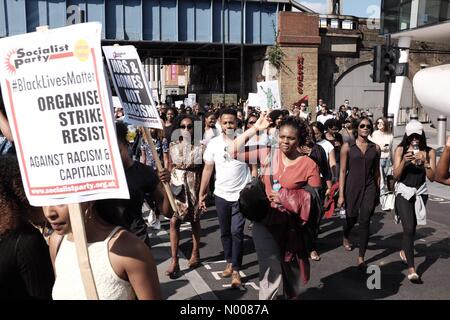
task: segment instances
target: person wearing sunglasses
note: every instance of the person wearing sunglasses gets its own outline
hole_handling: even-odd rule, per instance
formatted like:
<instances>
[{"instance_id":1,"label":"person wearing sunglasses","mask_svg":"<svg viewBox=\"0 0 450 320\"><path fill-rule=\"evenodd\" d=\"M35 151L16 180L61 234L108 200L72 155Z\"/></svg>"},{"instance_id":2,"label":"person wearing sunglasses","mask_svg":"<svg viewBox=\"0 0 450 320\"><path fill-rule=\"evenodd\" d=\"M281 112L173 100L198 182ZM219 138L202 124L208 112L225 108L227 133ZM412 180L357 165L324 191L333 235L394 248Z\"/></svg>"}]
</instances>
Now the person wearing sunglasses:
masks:
<instances>
[{"instance_id":1,"label":"person wearing sunglasses","mask_svg":"<svg viewBox=\"0 0 450 320\"><path fill-rule=\"evenodd\" d=\"M245 218L240 211L238 199L241 191L251 179L250 170L246 163L231 158L228 152L228 147L233 141L236 136L237 122L237 114L236 110L229 108L224 108L219 117L222 133L210 141L204 153L203 157L205 164L203 169L199 194L199 207L206 211L206 203L207 189L215 167L215 188L214 192L216 209L218 217L221 234L222 245L224 250L225 259L227 263L225 269L222 273L222 278L227 278L231 277L231 288L237 288L241 286L241 280L239 272L242 266L244 237L244 232Z\"/></svg>"},{"instance_id":2,"label":"person wearing sunglasses","mask_svg":"<svg viewBox=\"0 0 450 320\"><path fill-rule=\"evenodd\" d=\"M389 124L386 118L381 117L376 120L376 129L373 134L368 138L379 146L381 150L380 166L381 172L381 179L380 188L383 189L387 186L387 178L391 171L392 167L391 155L393 143L393 135L391 132Z\"/></svg>"},{"instance_id":3,"label":"person wearing sunglasses","mask_svg":"<svg viewBox=\"0 0 450 320\"><path fill-rule=\"evenodd\" d=\"M178 209L173 215L170 221L170 238L172 261L166 273L171 279L178 278L180 269L178 259L178 255L180 232L180 226L182 222L191 222L192 232L192 250L190 259L188 262L188 268L194 268L198 266L200 257L199 251L200 243L200 217L203 211L198 208L198 196L200 187L201 175L203 167L202 162L203 150L204 146L201 144L194 144L194 122L197 119L190 115L182 115L177 118L175 123L176 127L175 132L179 137L176 141L172 141L169 147L171 174L170 184Z\"/></svg>"},{"instance_id":4,"label":"person wearing sunglasses","mask_svg":"<svg viewBox=\"0 0 450 320\"><path fill-rule=\"evenodd\" d=\"M395 204L396 212L399 216L403 227L402 248L399 254L401 259L408 267L408 279L412 282L419 282L420 278L415 269L414 260L414 239L417 225L426 225L426 211L425 207L428 197L426 178L433 182L436 165L436 154L435 150L427 146L426 139L422 124L416 120L411 120L407 125L405 129L405 134L402 141L396 148L394 158L394 168L393 172L397 182L395 188Z\"/></svg>"},{"instance_id":5,"label":"person wearing sunglasses","mask_svg":"<svg viewBox=\"0 0 450 320\"><path fill-rule=\"evenodd\" d=\"M371 120L367 118L362 118L357 121L357 131L355 136L356 140L353 144L346 143L342 146L340 157L341 159L338 207L346 209L346 217L343 229L343 245L346 251L351 251L353 247L349 240L350 233L359 218L359 245L358 268L364 271L367 267L364 258L368 243L370 231L370 221L379 199L378 195L379 191L380 178L379 165L381 151L379 147L368 139L373 129L373 125Z\"/></svg>"}]
</instances>

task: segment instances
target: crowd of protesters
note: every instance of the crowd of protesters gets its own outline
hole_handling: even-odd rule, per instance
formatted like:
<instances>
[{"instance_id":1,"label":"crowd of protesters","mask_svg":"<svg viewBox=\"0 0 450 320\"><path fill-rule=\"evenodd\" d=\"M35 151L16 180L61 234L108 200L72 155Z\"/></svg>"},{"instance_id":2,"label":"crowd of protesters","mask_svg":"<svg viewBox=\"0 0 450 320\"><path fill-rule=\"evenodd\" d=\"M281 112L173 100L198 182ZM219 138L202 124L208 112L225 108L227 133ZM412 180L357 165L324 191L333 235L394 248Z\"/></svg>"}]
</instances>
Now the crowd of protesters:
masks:
<instances>
[{"instance_id":1,"label":"crowd of protesters","mask_svg":"<svg viewBox=\"0 0 450 320\"><path fill-rule=\"evenodd\" d=\"M158 106L163 130L135 128L126 123L126 116L120 108L115 110L116 133L130 195L128 200L107 199L82 204L92 270L100 299L161 299L161 292L147 227L159 229L161 219L169 218L171 261L165 275L175 280L181 272L178 257L181 222L190 222L192 229L192 249L188 267L195 268L200 265L201 218L211 204L215 203L226 265L221 275L231 279L231 288L239 288L242 284L239 271L242 267L245 217L241 209L241 192L254 179L260 179L268 202L263 217L251 224L259 268L259 299L276 299L282 283L285 299L296 299L302 284L309 280L310 260L320 261L318 237L322 217L342 214L342 247L349 252L355 247L348 238L355 224L359 223L358 259L355 264L363 271L367 267L364 259L370 235L370 222L377 205L386 199L387 192L395 192L395 214L403 229L403 237L399 247L399 257L408 265L408 279L413 282L420 280L414 265L414 238L417 226L426 222L427 180L449 184L450 138L446 144L440 163L436 166L436 152L427 145L422 124L414 119L408 123L402 142L395 147L389 124L383 117L374 121L347 100L333 114L321 99L313 113L304 102L294 104L291 108L262 112L257 108L207 104L175 107L164 104ZM26 199L15 155L14 144L4 107L0 100L0 256L0 297L48 299L86 299L78 265L67 206L51 206L40 209L31 207ZM162 182L169 184L178 209L173 212ZM157 153L152 152L146 137L153 140ZM163 168L158 170L157 161L161 161Z\"/></svg>"}]
</instances>

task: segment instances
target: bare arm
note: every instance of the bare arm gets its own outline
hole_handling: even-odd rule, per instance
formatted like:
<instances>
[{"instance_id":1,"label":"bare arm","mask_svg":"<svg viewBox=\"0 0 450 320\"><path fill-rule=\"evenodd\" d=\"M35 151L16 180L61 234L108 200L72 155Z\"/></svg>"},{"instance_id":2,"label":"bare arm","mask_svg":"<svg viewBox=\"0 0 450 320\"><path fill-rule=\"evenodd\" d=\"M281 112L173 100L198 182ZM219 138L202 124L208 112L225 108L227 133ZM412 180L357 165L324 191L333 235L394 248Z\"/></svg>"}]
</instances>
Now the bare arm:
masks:
<instances>
[{"instance_id":1,"label":"bare arm","mask_svg":"<svg viewBox=\"0 0 450 320\"><path fill-rule=\"evenodd\" d=\"M350 144L346 143L342 146L340 153L340 157L341 161L340 162L339 183L339 194L338 207L342 207L345 203L344 191L345 189L347 166L347 162L349 150L349 145Z\"/></svg>"},{"instance_id":2,"label":"bare arm","mask_svg":"<svg viewBox=\"0 0 450 320\"><path fill-rule=\"evenodd\" d=\"M199 193L199 208L206 210L206 205L205 201L207 193L207 189L209 185L210 179L212 175L214 168L214 163L208 162L206 162L203 169Z\"/></svg>"},{"instance_id":3,"label":"bare arm","mask_svg":"<svg viewBox=\"0 0 450 320\"><path fill-rule=\"evenodd\" d=\"M124 269L126 276L139 300L158 300L162 299L156 264L149 248L145 243L129 232L121 231L116 241L110 244L110 257L111 263L115 271Z\"/></svg>"},{"instance_id":4,"label":"bare arm","mask_svg":"<svg viewBox=\"0 0 450 320\"><path fill-rule=\"evenodd\" d=\"M413 153L408 152L403 156L402 157L403 151L403 147L397 147L394 154L394 164L393 173L395 180L399 180L401 176L406 163L411 162L414 158L415 157L411 154Z\"/></svg>"},{"instance_id":5,"label":"bare arm","mask_svg":"<svg viewBox=\"0 0 450 320\"><path fill-rule=\"evenodd\" d=\"M436 168L435 175L436 181L441 183L443 184L450 185L450 174L449 170L450 162L450 137L447 137L447 142Z\"/></svg>"},{"instance_id":6,"label":"bare arm","mask_svg":"<svg viewBox=\"0 0 450 320\"><path fill-rule=\"evenodd\" d=\"M425 163L426 176L431 182L435 181L436 161L436 151L433 149L431 149L428 154L428 162L430 163Z\"/></svg>"},{"instance_id":7,"label":"bare arm","mask_svg":"<svg viewBox=\"0 0 450 320\"><path fill-rule=\"evenodd\" d=\"M381 150L379 146L377 145L376 144L377 154L375 168L375 176L374 174L376 184L377 186L377 190L380 190L381 177L380 170L380 162Z\"/></svg>"},{"instance_id":8,"label":"bare arm","mask_svg":"<svg viewBox=\"0 0 450 320\"><path fill-rule=\"evenodd\" d=\"M336 172L336 168L337 166L335 152L333 148L329 153L328 155L329 157L329 164L332 174L332 178L337 178L339 173Z\"/></svg>"},{"instance_id":9,"label":"bare arm","mask_svg":"<svg viewBox=\"0 0 450 320\"><path fill-rule=\"evenodd\" d=\"M0 110L0 130L7 139L11 142L13 142L14 141L11 130L8 120L4 114Z\"/></svg>"}]
</instances>

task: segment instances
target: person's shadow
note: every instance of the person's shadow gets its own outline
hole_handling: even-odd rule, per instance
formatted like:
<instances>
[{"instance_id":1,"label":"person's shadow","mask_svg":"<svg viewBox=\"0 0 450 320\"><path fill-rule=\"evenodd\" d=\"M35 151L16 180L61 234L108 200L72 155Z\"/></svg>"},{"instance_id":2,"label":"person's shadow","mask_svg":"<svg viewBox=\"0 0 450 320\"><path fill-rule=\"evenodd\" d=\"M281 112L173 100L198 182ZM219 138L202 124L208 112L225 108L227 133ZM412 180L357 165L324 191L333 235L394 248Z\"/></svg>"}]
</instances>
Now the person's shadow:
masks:
<instances>
[{"instance_id":1,"label":"person's shadow","mask_svg":"<svg viewBox=\"0 0 450 320\"><path fill-rule=\"evenodd\" d=\"M364 272L353 266L344 269L321 279L321 284L317 287L308 288L298 296L298 299L303 300L366 300L381 299L389 297L398 293L401 284L405 277L402 271L404 267L400 261L396 261L387 264L380 267L379 280L380 287L376 288L376 281L373 280L376 272Z\"/></svg>"}]
</instances>

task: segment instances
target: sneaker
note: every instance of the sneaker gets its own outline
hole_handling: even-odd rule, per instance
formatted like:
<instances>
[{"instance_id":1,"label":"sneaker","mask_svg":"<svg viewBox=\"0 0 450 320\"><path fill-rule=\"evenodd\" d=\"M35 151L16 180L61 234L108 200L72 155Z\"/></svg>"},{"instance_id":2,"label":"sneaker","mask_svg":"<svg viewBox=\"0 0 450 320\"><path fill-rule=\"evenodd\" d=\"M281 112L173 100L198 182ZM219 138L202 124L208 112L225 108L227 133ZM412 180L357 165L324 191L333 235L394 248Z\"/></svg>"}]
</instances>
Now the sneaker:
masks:
<instances>
[{"instance_id":1,"label":"sneaker","mask_svg":"<svg viewBox=\"0 0 450 320\"><path fill-rule=\"evenodd\" d=\"M240 271L234 271L232 272L232 276L231 287L233 288L237 288L241 286L241 278L239 272Z\"/></svg>"},{"instance_id":2,"label":"sneaker","mask_svg":"<svg viewBox=\"0 0 450 320\"><path fill-rule=\"evenodd\" d=\"M151 226L158 220L154 211L150 209L149 215L148 216L147 221L149 225L150 226Z\"/></svg>"},{"instance_id":3,"label":"sneaker","mask_svg":"<svg viewBox=\"0 0 450 320\"><path fill-rule=\"evenodd\" d=\"M233 274L232 263L227 263L227 265L225 269L222 273L222 277L225 278L229 277Z\"/></svg>"},{"instance_id":4,"label":"sneaker","mask_svg":"<svg viewBox=\"0 0 450 320\"><path fill-rule=\"evenodd\" d=\"M414 283L417 282L419 282L420 278L418 274L416 272L412 272L414 273L408 274L407 278L408 276L408 280Z\"/></svg>"},{"instance_id":5,"label":"sneaker","mask_svg":"<svg viewBox=\"0 0 450 320\"><path fill-rule=\"evenodd\" d=\"M150 228L157 230L160 230L161 228L161 224L159 219L156 219L151 225L150 223Z\"/></svg>"}]
</instances>

